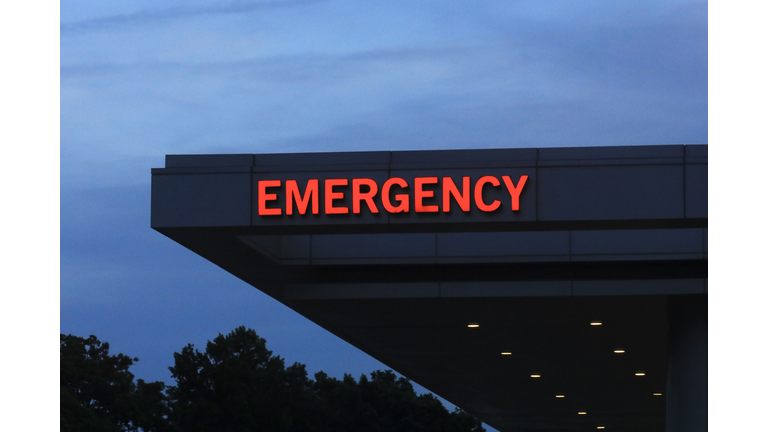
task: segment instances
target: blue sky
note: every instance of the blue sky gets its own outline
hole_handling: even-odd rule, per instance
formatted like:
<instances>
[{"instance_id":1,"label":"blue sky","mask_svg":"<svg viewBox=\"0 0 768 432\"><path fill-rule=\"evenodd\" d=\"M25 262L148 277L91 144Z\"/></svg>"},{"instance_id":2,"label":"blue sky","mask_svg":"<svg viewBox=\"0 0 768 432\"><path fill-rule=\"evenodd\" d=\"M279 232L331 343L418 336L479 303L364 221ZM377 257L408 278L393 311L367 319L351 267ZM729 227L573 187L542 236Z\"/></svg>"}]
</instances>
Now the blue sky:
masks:
<instances>
[{"instance_id":1,"label":"blue sky","mask_svg":"<svg viewBox=\"0 0 768 432\"><path fill-rule=\"evenodd\" d=\"M241 324L255 329L277 355L306 364L310 373L323 370L336 377L346 372L358 376L384 366L251 287L149 228L150 168L163 166L165 154L246 153L708 143L708 2L691 0L637 1L366 1L62 1L60 5L60 331L85 336L93 333L119 351L140 358L133 371L139 378L170 381L171 356L188 342L200 347L208 340Z\"/></svg>"}]
</instances>

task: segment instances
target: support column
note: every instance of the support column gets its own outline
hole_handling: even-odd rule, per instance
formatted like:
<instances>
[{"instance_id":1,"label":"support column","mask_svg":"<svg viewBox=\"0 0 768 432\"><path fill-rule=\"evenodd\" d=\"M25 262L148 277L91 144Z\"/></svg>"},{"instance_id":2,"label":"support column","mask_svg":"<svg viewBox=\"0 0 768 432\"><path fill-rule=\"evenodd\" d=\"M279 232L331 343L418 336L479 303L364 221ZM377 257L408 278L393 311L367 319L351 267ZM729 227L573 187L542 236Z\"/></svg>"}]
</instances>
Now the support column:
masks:
<instances>
[{"instance_id":1,"label":"support column","mask_svg":"<svg viewBox=\"0 0 768 432\"><path fill-rule=\"evenodd\" d=\"M708 427L707 411L708 407L708 366L707 351L708 347L707 308L707 294L691 295L668 296L668 342L667 403L666 432L706 432Z\"/></svg>"}]
</instances>

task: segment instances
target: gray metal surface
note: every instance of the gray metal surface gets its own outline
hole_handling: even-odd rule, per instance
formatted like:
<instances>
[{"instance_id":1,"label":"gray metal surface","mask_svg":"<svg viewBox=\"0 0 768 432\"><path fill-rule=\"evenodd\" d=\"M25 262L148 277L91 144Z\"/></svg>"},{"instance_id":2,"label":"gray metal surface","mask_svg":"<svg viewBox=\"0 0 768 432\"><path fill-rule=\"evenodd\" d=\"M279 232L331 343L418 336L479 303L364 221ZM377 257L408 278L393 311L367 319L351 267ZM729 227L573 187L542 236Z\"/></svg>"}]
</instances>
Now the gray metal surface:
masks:
<instances>
[{"instance_id":1,"label":"gray metal surface","mask_svg":"<svg viewBox=\"0 0 768 432\"><path fill-rule=\"evenodd\" d=\"M668 303L707 297L707 146L657 146L245 155L175 155L166 157L166 167L152 170L152 227L281 302L408 377L476 415L499 430L594 430L599 424L616 431L663 431L666 418L686 418L666 412ZM472 186L481 176L528 176L517 212L511 209L510 194L503 186L483 188L483 200L503 202L497 212L461 211L455 201L450 212L442 211L442 188L433 186L424 203L441 207L436 213L373 213L363 204L360 214L285 214L285 180L296 180L301 192L309 180L369 178L381 185L389 178L402 177L411 187L406 192L413 207L415 177L451 177L458 186L463 176L470 176ZM280 216L259 215L259 180L281 180L270 206L284 210ZM332 190L346 194L333 205L352 208L350 187ZM678 399L671 406L682 413L701 412ZM321 185L317 196L322 209L325 191ZM381 190L372 200L382 210ZM626 348L625 354L614 354L614 348ZM697 381L687 375L685 383Z\"/></svg>"}]
</instances>

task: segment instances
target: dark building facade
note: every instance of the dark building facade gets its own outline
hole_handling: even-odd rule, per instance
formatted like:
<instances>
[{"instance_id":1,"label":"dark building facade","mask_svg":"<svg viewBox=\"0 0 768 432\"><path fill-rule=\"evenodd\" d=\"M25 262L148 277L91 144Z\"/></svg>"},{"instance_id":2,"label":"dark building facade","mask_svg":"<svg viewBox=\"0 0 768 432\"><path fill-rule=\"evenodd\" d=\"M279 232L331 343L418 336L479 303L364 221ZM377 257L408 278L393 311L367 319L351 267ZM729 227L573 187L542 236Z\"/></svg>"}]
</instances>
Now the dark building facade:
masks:
<instances>
[{"instance_id":1,"label":"dark building facade","mask_svg":"<svg viewBox=\"0 0 768 432\"><path fill-rule=\"evenodd\" d=\"M401 373L502 431L592 430L653 431L702 431L707 429L707 145L666 145L648 146L289 154L168 155L165 168L152 169L152 227L308 318Z\"/></svg>"}]
</instances>

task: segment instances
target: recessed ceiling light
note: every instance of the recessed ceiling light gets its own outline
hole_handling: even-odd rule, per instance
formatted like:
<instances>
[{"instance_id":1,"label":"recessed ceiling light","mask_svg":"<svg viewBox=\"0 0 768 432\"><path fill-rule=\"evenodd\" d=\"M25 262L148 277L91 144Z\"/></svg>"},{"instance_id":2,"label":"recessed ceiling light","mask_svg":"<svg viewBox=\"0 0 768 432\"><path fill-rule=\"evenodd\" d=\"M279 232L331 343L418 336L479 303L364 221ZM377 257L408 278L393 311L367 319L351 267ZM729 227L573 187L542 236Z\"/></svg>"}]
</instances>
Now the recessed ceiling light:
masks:
<instances>
[{"instance_id":1,"label":"recessed ceiling light","mask_svg":"<svg viewBox=\"0 0 768 432\"><path fill-rule=\"evenodd\" d=\"M579 415L586 415L587 413L583 411L578 412Z\"/></svg>"},{"instance_id":2,"label":"recessed ceiling light","mask_svg":"<svg viewBox=\"0 0 768 432\"><path fill-rule=\"evenodd\" d=\"M616 353L625 353L625 350L621 349L617 349L612 352Z\"/></svg>"},{"instance_id":3,"label":"recessed ceiling light","mask_svg":"<svg viewBox=\"0 0 768 432\"><path fill-rule=\"evenodd\" d=\"M472 328L478 328L479 326L479 324L473 323L467 325L469 326L467 327Z\"/></svg>"},{"instance_id":4,"label":"recessed ceiling light","mask_svg":"<svg viewBox=\"0 0 768 432\"><path fill-rule=\"evenodd\" d=\"M593 321L589 324L592 326L601 326L602 324L602 322L598 321Z\"/></svg>"},{"instance_id":5,"label":"recessed ceiling light","mask_svg":"<svg viewBox=\"0 0 768 432\"><path fill-rule=\"evenodd\" d=\"M637 372L636 371L635 376L644 376L646 375L645 372L639 371L641 372Z\"/></svg>"},{"instance_id":6,"label":"recessed ceiling light","mask_svg":"<svg viewBox=\"0 0 768 432\"><path fill-rule=\"evenodd\" d=\"M597 429L605 429L605 427L603 426L597 426Z\"/></svg>"},{"instance_id":7,"label":"recessed ceiling light","mask_svg":"<svg viewBox=\"0 0 768 432\"><path fill-rule=\"evenodd\" d=\"M557 398L562 398L566 397L563 395L559 395L561 394L554 396Z\"/></svg>"},{"instance_id":8,"label":"recessed ceiling light","mask_svg":"<svg viewBox=\"0 0 768 432\"><path fill-rule=\"evenodd\" d=\"M653 393L654 396L660 396L663 394L661 393Z\"/></svg>"},{"instance_id":9,"label":"recessed ceiling light","mask_svg":"<svg viewBox=\"0 0 768 432\"><path fill-rule=\"evenodd\" d=\"M530 377L533 378L539 378L542 376L539 374L531 374Z\"/></svg>"},{"instance_id":10,"label":"recessed ceiling light","mask_svg":"<svg viewBox=\"0 0 768 432\"><path fill-rule=\"evenodd\" d=\"M504 356L508 355L510 355L513 353L509 352L502 352L501 355L506 355Z\"/></svg>"}]
</instances>

